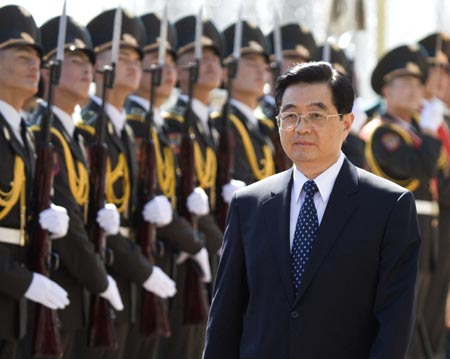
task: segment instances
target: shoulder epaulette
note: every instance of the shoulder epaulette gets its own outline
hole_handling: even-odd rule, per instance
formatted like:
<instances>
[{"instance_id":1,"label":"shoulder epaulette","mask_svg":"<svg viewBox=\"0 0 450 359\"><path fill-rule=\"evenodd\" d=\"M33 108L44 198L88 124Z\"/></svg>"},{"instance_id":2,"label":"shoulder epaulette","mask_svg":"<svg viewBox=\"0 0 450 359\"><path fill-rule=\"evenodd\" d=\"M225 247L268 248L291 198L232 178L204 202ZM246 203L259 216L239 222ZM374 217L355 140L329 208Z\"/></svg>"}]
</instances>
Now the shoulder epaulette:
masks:
<instances>
[{"instance_id":1,"label":"shoulder epaulette","mask_svg":"<svg viewBox=\"0 0 450 359\"><path fill-rule=\"evenodd\" d=\"M96 112L90 109L83 109L80 114L82 121L83 122L89 124L93 122L96 118L98 115Z\"/></svg>"},{"instance_id":2,"label":"shoulder epaulette","mask_svg":"<svg viewBox=\"0 0 450 359\"><path fill-rule=\"evenodd\" d=\"M86 123L78 123L76 126L79 130L84 131L93 136L95 135L95 128L93 126L85 124Z\"/></svg>"},{"instance_id":3,"label":"shoulder epaulette","mask_svg":"<svg viewBox=\"0 0 450 359\"><path fill-rule=\"evenodd\" d=\"M210 118L213 122L214 121L218 119L221 118L222 114L222 112L220 111L214 111L210 113Z\"/></svg>"},{"instance_id":4,"label":"shoulder epaulette","mask_svg":"<svg viewBox=\"0 0 450 359\"><path fill-rule=\"evenodd\" d=\"M161 113L162 117L165 121L174 120L178 121L180 123L184 123L184 116L183 116L180 114L173 112L171 112L165 111Z\"/></svg>"},{"instance_id":5,"label":"shoulder epaulette","mask_svg":"<svg viewBox=\"0 0 450 359\"><path fill-rule=\"evenodd\" d=\"M143 115L134 114L135 113L131 114L127 114L126 116L126 120L128 121L132 121L143 122L145 121L145 115L141 116Z\"/></svg>"}]
</instances>

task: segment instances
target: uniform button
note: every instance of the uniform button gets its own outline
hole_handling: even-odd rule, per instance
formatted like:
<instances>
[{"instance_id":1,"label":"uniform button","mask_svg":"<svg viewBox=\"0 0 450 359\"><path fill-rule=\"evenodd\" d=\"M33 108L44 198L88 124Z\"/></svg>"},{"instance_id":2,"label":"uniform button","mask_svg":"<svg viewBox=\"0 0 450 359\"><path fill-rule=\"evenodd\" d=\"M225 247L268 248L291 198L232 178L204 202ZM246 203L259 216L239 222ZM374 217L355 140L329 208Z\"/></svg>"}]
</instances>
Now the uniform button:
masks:
<instances>
[{"instance_id":1,"label":"uniform button","mask_svg":"<svg viewBox=\"0 0 450 359\"><path fill-rule=\"evenodd\" d=\"M293 319L297 319L299 317L299 313L296 311L292 311L291 314L291 318Z\"/></svg>"}]
</instances>

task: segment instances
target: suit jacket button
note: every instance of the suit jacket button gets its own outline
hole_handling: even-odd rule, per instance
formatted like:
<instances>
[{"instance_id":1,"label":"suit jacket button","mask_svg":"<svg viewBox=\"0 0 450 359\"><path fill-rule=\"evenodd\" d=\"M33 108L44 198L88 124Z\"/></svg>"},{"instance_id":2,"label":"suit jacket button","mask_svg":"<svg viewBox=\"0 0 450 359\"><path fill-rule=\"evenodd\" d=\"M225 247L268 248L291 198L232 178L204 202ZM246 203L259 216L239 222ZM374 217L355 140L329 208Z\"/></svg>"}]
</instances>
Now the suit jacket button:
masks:
<instances>
[{"instance_id":1,"label":"suit jacket button","mask_svg":"<svg viewBox=\"0 0 450 359\"><path fill-rule=\"evenodd\" d=\"M291 314L291 318L293 319L297 319L299 317L299 313L296 311L292 311Z\"/></svg>"}]
</instances>

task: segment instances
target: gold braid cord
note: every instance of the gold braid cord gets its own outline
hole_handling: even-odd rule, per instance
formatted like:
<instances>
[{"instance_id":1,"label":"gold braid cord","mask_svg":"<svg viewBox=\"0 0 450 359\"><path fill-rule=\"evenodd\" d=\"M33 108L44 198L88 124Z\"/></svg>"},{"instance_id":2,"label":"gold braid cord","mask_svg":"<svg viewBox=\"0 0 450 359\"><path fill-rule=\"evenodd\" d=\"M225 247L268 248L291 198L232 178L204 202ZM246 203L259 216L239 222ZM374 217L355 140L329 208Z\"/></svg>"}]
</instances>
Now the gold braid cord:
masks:
<instances>
[{"instance_id":1,"label":"gold braid cord","mask_svg":"<svg viewBox=\"0 0 450 359\"><path fill-rule=\"evenodd\" d=\"M126 213L126 212L130 197L130 182L128 165L125 156L122 152L118 157L118 161L116 166L112 171L111 166L111 162L108 157L107 163L106 184L106 194L107 202L115 204L117 208L120 213ZM123 195L121 198L117 197L114 191L114 184L121 178L123 178Z\"/></svg>"},{"instance_id":2,"label":"gold braid cord","mask_svg":"<svg viewBox=\"0 0 450 359\"><path fill-rule=\"evenodd\" d=\"M157 133L154 131L152 131L152 138L155 145L155 152L157 171L157 177L159 186L164 195L171 200L173 205L175 205L176 195L176 182L174 159L173 153L171 148L167 147L163 148L164 158L162 158L159 139Z\"/></svg>"},{"instance_id":3,"label":"gold braid cord","mask_svg":"<svg viewBox=\"0 0 450 359\"><path fill-rule=\"evenodd\" d=\"M14 175L11 189L7 192L0 190L0 220L6 217L6 216L17 203L21 196L21 207L25 202L25 173L24 171L25 167L23 159L19 156L15 156L14 165ZM22 213L22 207L21 210Z\"/></svg>"},{"instance_id":4,"label":"gold braid cord","mask_svg":"<svg viewBox=\"0 0 450 359\"><path fill-rule=\"evenodd\" d=\"M206 147L206 160L203 155L198 141L194 141L194 161L197 179L200 187L206 190L211 188L215 186L216 177L217 171L217 161L215 153L210 147Z\"/></svg>"},{"instance_id":5,"label":"gold braid cord","mask_svg":"<svg viewBox=\"0 0 450 359\"><path fill-rule=\"evenodd\" d=\"M87 204L89 191L89 178L87 170L83 163L76 161L76 171L75 169L75 165L69 146L67 142L61 133L52 127L51 132L60 142L62 146L64 154L66 168L67 168L69 184L71 192L78 205L83 206Z\"/></svg>"},{"instance_id":6,"label":"gold braid cord","mask_svg":"<svg viewBox=\"0 0 450 359\"><path fill-rule=\"evenodd\" d=\"M229 117L231 121L236 128L241 138L244 145L245 152L251 169L253 174L257 180L260 180L271 175L275 173L275 168L273 159L272 152L269 146L263 144L262 148L264 156L262 169L259 167L255 152L251 140L247 131L245 127L238 118L234 115L230 113Z\"/></svg>"},{"instance_id":7,"label":"gold braid cord","mask_svg":"<svg viewBox=\"0 0 450 359\"><path fill-rule=\"evenodd\" d=\"M383 126L397 133L408 145L412 145L412 141L408 132L399 126L394 124L388 124L383 122L379 119L373 119L371 125L368 135L369 135L365 148L365 156L370 169L373 173L381 177L388 179L413 192L419 187L420 181L416 178L410 178L403 180L396 179L391 177L384 172L381 167L376 160L372 150L374 133L379 128Z\"/></svg>"}]
</instances>

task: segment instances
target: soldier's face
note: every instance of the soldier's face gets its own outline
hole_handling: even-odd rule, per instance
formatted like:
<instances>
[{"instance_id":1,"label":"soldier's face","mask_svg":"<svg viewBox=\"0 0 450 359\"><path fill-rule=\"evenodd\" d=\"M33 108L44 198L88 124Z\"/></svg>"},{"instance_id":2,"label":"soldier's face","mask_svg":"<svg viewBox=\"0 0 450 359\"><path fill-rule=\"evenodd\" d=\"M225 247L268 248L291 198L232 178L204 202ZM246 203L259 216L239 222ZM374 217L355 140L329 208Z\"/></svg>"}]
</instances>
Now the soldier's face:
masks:
<instances>
[{"instance_id":1,"label":"soldier's face","mask_svg":"<svg viewBox=\"0 0 450 359\"><path fill-rule=\"evenodd\" d=\"M384 96L388 107L404 112L409 112L413 113L419 110L423 93L424 86L418 78L414 76L401 76L393 79L386 85L383 88L383 96Z\"/></svg>"},{"instance_id":2,"label":"soldier's face","mask_svg":"<svg viewBox=\"0 0 450 359\"><path fill-rule=\"evenodd\" d=\"M337 160L340 154L342 144L349 132L353 119L352 113L341 116L335 116L329 117L325 122L318 124L308 124L307 126L302 118L295 129L288 131L279 131L281 143L284 150L287 155L294 163L299 170L310 178L313 178L325 170ZM298 83L287 87L282 98L280 112L294 112L301 115L309 111L319 111L329 115L334 115L338 113L337 110L333 104L331 91L327 84L319 83Z\"/></svg>"},{"instance_id":3,"label":"soldier's face","mask_svg":"<svg viewBox=\"0 0 450 359\"><path fill-rule=\"evenodd\" d=\"M222 70L221 61L219 57L212 49L203 47L202 52L202 57L200 61L199 74L196 87L202 87L209 91L219 87L222 79ZM189 75L186 66L195 61L195 54L193 50L181 55L177 61L179 77L181 82L187 85L189 79Z\"/></svg>"},{"instance_id":4,"label":"soldier's face","mask_svg":"<svg viewBox=\"0 0 450 359\"><path fill-rule=\"evenodd\" d=\"M137 90L139 86L142 74L142 63L138 53L134 49L128 48L121 48L119 54L119 59L116 68L115 80L114 87L120 87L126 89L130 92Z\"/></svg>"},{"instance_id":5,"label":"soldier's face","mask_svg":"<svg viewBox=\"0 0 450 359\"><path fill-rule=\"evenodd\" d=\"M436 66L432 66L429 68L429 72L426 84L425 85L425 93L430 97L437 97L445 102L446 94L450 86L450 76L447 67Z\"/></svg>"},{"instance_id":6,"label":"soldier's face","mask_svg":"<svg viewBox=\"0 0 450 359\"><path fill-rule=\"evenodd\" d=\"M40 59L38 54L34 48L30 46L20 46L18 47L14 47L6 48L0 51L0 86L2 93L3 91L26 98L32 96L37 92L40 73Z\"/></svg>"},{"instance_id":7,"label":"soldier's face","mask_svg":"<svg viewBox=\"0 0 450 359\"><path fill-rule=\"evenodd\" d=\"M232 90L247 94L256 98L262 95L264 87L268 66L263 56L258 54L250 54L242 56L239 60L238 70L232 85Z\"/></svg>"},{"instance_id":8,"label":"soldier's face","mask_svg":"<svg viewBox=\"0 0 450 359\"><path fill-rule=\"evenodd\" d=\"M164 100L170 96L172 91L175 86L177 79L177 73L175 63L172 56L170 54L166 54L164 61L164 66L162 70L162 75L161 82L160 86L156 87L155 91L157 96ZM156 64L158 61L158 51L152 51L145 54L143 61L143 69L150 69L152 65ZM152 75L148 72L143 72L142 77L140 83L140 90L143 92L148 94L150 92L151 78Z\"/></svg>"},{"instance_id":9,"label":"soldier's face","mask_svg":"<svg viewBox=\"0 0 450 359\"><path fill-rule=\"evenodd\" d=\"M73 51L75 52L66 51L64 57L61 73L61 75L58 86L58 92L63 96L69 96L78 102L79 101L87 98L90 84L93 79L93 66L85 53L81 51Z\"/></svg>"}]
</instances>

